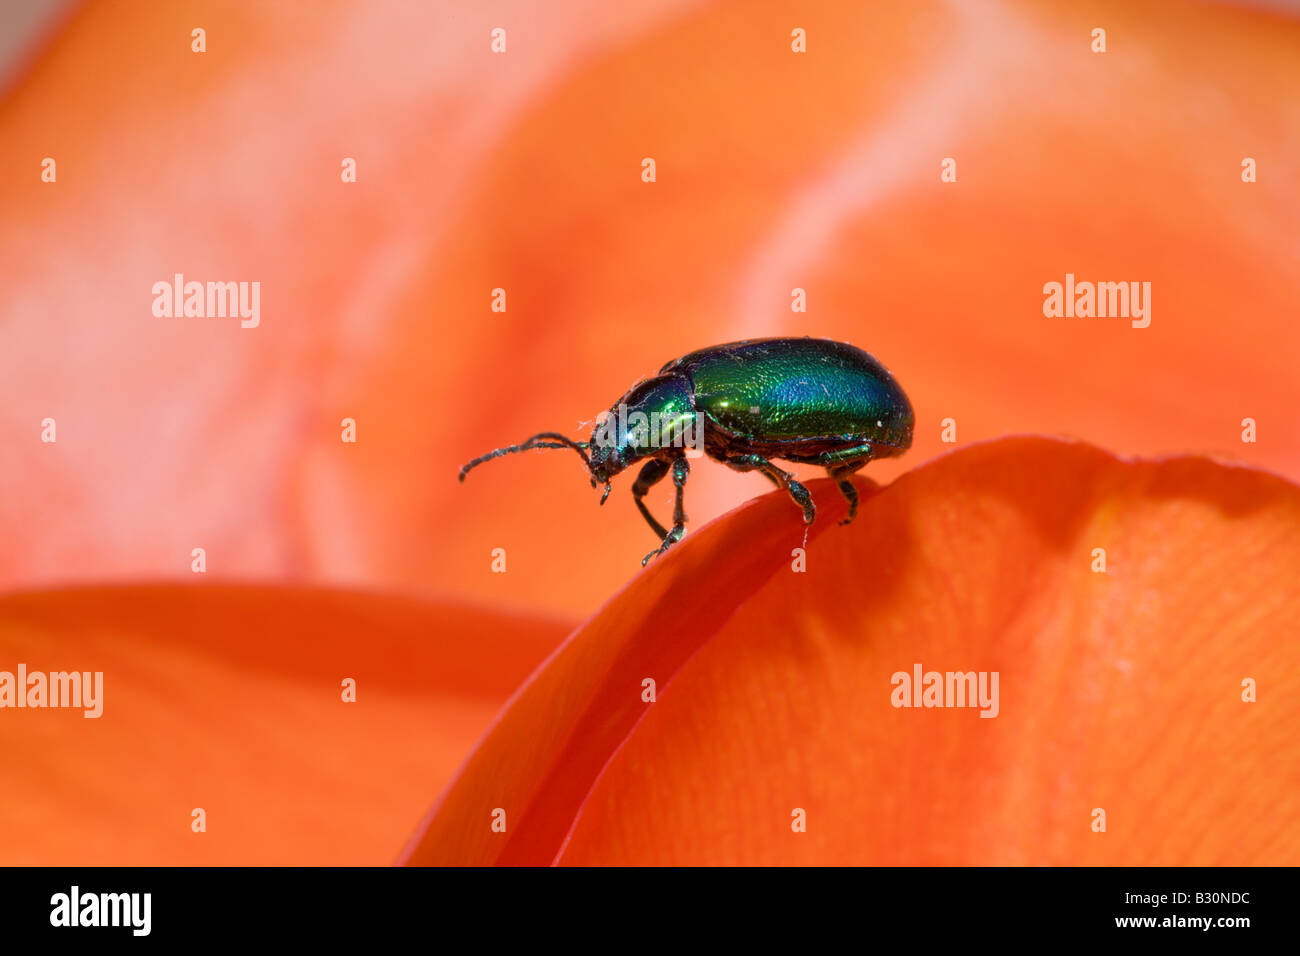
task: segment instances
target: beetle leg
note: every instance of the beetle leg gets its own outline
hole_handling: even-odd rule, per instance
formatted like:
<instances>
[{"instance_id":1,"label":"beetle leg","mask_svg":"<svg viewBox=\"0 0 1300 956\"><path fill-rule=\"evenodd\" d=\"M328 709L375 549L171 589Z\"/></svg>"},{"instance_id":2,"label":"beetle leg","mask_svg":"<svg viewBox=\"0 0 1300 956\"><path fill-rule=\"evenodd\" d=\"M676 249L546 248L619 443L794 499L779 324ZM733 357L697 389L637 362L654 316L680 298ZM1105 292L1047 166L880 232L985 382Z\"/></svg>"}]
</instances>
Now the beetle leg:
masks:
<instances>
[{"instance_id":1,"label":"beetle leg","mask_svg":"<svg viewBox=\"0 0 1300 956\"><path fill-rule=\"evenodd\" d=\"M859 503L859 494L849 476L866 464L865 460L859 462L836 466L827 467L828 474L831 478L836 480L842 493L849 503L849 509L846 518L838 522L842 525L850 524L856 516Z\"/></svg>"},{"instance_id":2,"label":"beetle leg","mask_svg":"<svg viewBox=\"0 0 1300 956\"><path fill-rule=\"evenodd\" d=\"M658 539L662 541L668 535L668 531L652 516L642 499L652 486L664 478L670 471L670 464L663 460L651 459L642 467L632 488L634 502Z\"/></svg>"},{"instance_id":3,"label":"beetle leg","mask_svg":"<svg viewBox=\"0 0 1300 956\"><path fill-rule=\"evenodd\" d=\"M673 479L676 490L673 528L665 534L660 547L645 556L642 561L643 566L684 537L686 517L684 510L684 486L689 475L689 462L683 457L674 460L672 464Z\"/></svg>"},{"instance_id":4,"label":"beetle leg","mask_svg":"<svg viewBox=\"0 0 1300 956\"><path fill-rule=\"evenodd\" d=\"M790 495L803 511L805 524L812 524L815 518L815 506L811 496L806 487L796 480L794 475L784 471L762 456L755 454L749 454L726 459L724 463L738 470L759 470L775 483L778 487L785 488Z\"/></svg>"}]
</instances>

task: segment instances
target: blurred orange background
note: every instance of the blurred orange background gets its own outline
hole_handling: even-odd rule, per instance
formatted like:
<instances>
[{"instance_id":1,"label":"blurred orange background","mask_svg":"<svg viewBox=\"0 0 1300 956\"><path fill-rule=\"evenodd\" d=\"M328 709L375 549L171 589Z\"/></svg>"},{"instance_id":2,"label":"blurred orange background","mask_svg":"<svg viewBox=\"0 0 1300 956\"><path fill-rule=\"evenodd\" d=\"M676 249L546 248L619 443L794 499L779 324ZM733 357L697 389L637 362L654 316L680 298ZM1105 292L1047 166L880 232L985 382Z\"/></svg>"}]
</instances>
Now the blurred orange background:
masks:
<instances>
[{"instance_id":1,"label":"blurred orange background","mask_svg":"<svg viewBox=\"0 0 1300 956\"><path fill-rule=\"evenodd\" d=\"M690 349L746 337L807 334L850 341L880 357L910 394L918 418L912 452L864 472L882 484L951 449L940 433L951 418L959 447L1010 433L1079 438L1127 457L1198 453L1300 479L1295 312L1300 282L1300 23L1287 8L1189 3L730 2L244 3L135 1L73 5L23 51L0 102L0 435L7 461L0 473L0 593L112 584L193 584L191 549L206 549L208 582L333 588L413 598L449 622L490 613L544 622L436 766L409 786L431 800L508 693L564 634L637 576L653 541L622 482L603 510L572 453L513 456L456 483L457 468L471 457L546 429L578 434L636 380ZM187 279L261 282L261 324L153 316L153 282ZM1151 282L1153 321L1043 317L1044 282L1081 279ZM764 479L705 464L694 470L686 502L693 530L769 488ZM108 591L102 615L149 605L140 593L116 606ZM666 516L673 491L664 482L647 501ZM492 549L505 548L509 573L492 573ZM807 53L791 52L791 29L807 31ZM356 420L357 443L340 441L342 419ZM43 158L57 160L57 183L41 181ZM57 420L57 443L41 442L43 419ZM491 52L494 27L506 28L507 52ZM1243 158L1257 161L1258 182L1242 182ZM1242 443L1244 418L1257 421L1258 442ZM357 182L340 180L343 159L356 159ZM791 311L792 289L806 290L807 312ZM943 159L956 159L956 182L940 181ZM492 312L493 289L506 289L507 312ZM1106 29L1107 52L1091 51L1095 27ZM206 52L191 51L193 28L206 30ZM641 181L643 158L656 160L656 182ZM374 846L414 823L398 819Z\"/></svg>"},{"instance_id":2,"label":"blurred orange background","mask_svg":"<svg viewBox=\"0 0 1300 956\"><path fill-rule=\"evenodd\" d=\"M1081 437L1123 454L1211 453L1300 477L1300 437L1294 423L1300 133L1297 99L1300 29L1281 13L1194 4L840 4L836 3L280 4L136 2L78 7L0 105L0 253L5 401L0 428L10 465L0 474L8 546L0 557L0 585L8 589L102 580L190 579L190 549L206 547L212 577L343 584L583 616L632 575L652 539L623 491L602 510L572 455L503 461L458 487L455 471L469 457L545 429L575 433L635 380L691 348L762 334L809 334L849 340L882 358L909 391L919 420L913 452L867 472L883 481L943 451L940 421L953 417L961 444L1011 432ZM153 317L152 284L174 275L262 282L262 325ZM1042 285L1065 275L1152 282L1153 323L1043 318ZM696 527L766 487L762 477L698 468L687 504ZM490 573L491 548L508 550L509 576ZM508 53L490 52L490 29L505 24ZM790 52L792 27L808 30L808 54ZM1107 53L1090 52L1092 26L1108 29ZM58 444L38 441L44 417L57 419ZM57 159L58 184L40 181L42 157ZM1258 183L1241 182L1242 157L1257 159ZM357 420L357 444L339 441L343 417ZM190 30L207 29L207 53L191 53ZM1258 443L1240 442L1244 417L1258 420ZM357 159L357 183L340 182L342 158ZM942 158L957 159L957 182L940 182ZM793 287L807 290L808 312L791 313ZM657 160L657 183L640 181L645 156ZM496 287L507 289L507 313L489 310Z\"/></svg>"}]
</instances>

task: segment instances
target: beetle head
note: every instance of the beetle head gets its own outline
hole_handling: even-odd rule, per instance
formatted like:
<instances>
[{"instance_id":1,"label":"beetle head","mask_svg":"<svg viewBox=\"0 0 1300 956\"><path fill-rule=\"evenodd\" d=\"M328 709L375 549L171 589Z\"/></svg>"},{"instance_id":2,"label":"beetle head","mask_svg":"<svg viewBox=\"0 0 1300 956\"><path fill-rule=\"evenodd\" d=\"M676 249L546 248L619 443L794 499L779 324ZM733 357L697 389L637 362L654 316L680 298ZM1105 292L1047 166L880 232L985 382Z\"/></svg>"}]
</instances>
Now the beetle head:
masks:
<instances>
[{"instance_id":1,"label":"beetle head","mask_svg":"<svg viewBox=\"0 0 1300 956\"><path fill-rule=\"evenodd\" d=\"M682 375L667 374L639 382L612 407L598 417L588 448L592 479L596 482L608 482L610 478L638 461L657 455L664 448L679 441L682 416L693 416L689 385Z\"/></svg>"},{"instance_id":2,"label":"beetle head","mask_svg":"<svg viewBox=\"0 0 1300 956\"><path fill-rule=\"evenodd\" d=\"M594 482L604 482L621 472L640 457L636 436L625 427L620 427L618 405L598 416L588 447L591 475Z\"/></svg>"},{"instance_id":3,"label":"beetle head","mask_svg":"<svg viewBox=\"0 0 1300 956\"><path fill-rule=\"evenodd\" d=\"M601 504L607 499L611 490L610 479L638 461L658 455L663 448L680 445L685 437L703 438L701 429L691 427L699 416L694 410L690 381L681 374L670 373L639 382L610 409L599 417L590 441L579 442L555 432L539 433L518 444L495 449L470 461L461 468L459 477L462 482L470 471L487 462L503 456L539 448L571 448L581 456L589 472L593 488L602 482L605 486Z\"/></svg>"}]
</instances>

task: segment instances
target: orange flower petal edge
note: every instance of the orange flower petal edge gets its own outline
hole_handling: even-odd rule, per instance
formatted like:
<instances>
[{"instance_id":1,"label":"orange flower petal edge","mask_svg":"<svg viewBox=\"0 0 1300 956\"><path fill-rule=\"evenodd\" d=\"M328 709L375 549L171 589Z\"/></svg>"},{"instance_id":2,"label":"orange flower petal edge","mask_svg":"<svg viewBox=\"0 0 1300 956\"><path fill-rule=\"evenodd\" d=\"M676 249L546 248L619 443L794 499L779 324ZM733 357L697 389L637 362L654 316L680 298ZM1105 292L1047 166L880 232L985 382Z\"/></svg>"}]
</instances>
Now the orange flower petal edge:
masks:
<instances>
[{"instance_id":1,"label":"orange flower petal edge","mask_svg":"<svg viewBox=\"0 0 1300 956\"><path fill-rule=\"evenodd\" d=\"M1293 630L1300 613L1300 489L1273 475L1196 458L1127 463L1090 446L1038 438L1011 438L971 447L931 462L866 496L854 525L838 527L845 508L832 482L813 482L819 517L808 536L804 573L791 567L804 536L797 510L782 493L754 500L687 539L616 597L557 651L514 699L435 808L405 857L413 864L682 863L1272 863L1300 861L1295 819L1300 765L1291 732L1300 717L1300 661ZM895 708L890 675L918 664L938 670L1000 672L1002 706L996 719L982 720L973 709ZM1110 833L1092 831L1097 807L1109 812ZM1258 703L1241 700L1246 678L1261 687ZM793 810L809 815L806 833L791 829ZM642 699L647 677L657 682L657 702ZM491 828L504 810L505 832Z\"/></svg>"}]
</instances>

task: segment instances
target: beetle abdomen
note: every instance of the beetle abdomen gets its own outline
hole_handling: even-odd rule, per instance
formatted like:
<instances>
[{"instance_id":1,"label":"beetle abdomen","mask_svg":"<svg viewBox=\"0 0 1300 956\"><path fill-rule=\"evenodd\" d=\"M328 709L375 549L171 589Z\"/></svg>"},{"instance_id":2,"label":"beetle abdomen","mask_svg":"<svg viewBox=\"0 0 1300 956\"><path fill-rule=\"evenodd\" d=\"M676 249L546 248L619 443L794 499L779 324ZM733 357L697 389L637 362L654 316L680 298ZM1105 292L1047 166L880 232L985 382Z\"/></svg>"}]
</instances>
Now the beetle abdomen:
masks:
<instances>
[{"instance_id":1,"label":"beetle abdomen","mask_svg":"<svg viewBox=\"0 0 1300 956\"><path fill-rule=\"evenodd\" d=\"M851 444L863 442L886 446L894 453L910 447L914 415L909 400L888 371L871 355L853 346L831 340L810 338L772 338L738 342L693 352L665 365L663 371L678 371L691 378L697 407L717 427L745 441L803 444Z\"/></svg>"}]
</instances>

